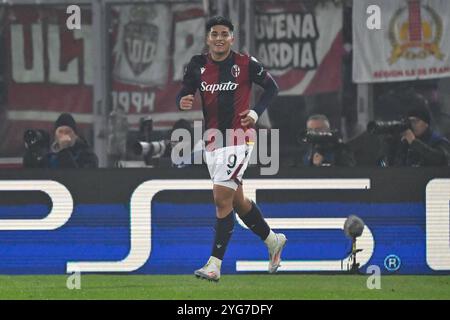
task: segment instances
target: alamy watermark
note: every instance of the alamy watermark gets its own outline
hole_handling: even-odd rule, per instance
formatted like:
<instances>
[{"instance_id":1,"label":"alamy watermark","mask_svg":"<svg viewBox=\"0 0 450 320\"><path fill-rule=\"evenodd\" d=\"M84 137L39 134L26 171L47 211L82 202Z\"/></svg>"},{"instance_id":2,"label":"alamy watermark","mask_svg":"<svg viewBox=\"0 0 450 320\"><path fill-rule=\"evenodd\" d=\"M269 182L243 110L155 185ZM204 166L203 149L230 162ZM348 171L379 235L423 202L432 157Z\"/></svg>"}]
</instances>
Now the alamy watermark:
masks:
<instances>
[{"instance_id":1,"label":"alamy watermark","mask_svg":"<svg viewBox=\"0 0 450 320\"><path fill-rule=\"evenodd\" d=\"M371 5L367 7L366 12L369 16L367 18L366 23L366 27L370 30L380 30L381 28L381 10L379 6L377 5Z\"/></svg>"},{"instance_id":2,"label":"alamy watermark","mask_svg":"<svg viewBox=\"0 0 450 320\"><path fill-rule=\"evenodd\" d=\"M71 5L67 7L66 12L66 13L71 15L66 19L66 25L68 30L80 30L81 28L81 10L79 6L77 5Z\"/></svg>"},{"instance_id":3,"label":"alamy watermark","mask_svg":"<svg viewBox=\"0 0 450 320\"><path fill-rule=\"evenodd\" d=\"M66 285L67 289L72 290L80 290L81 288L81 274L80 270L76 270L70 275L69 275L66 281Z\"/></svg>"},{"instance_id":4,"label":"alamy watermark","mask_svg":"<svg viewBox=\"0 0 450 320\"><path fill-rule=\"evenodd\" d=\"M381 288L381 271L379 266L375 265L369 265L366 270L366 274L370 274L366 282L366 285L369 290L371 290L375 289L380 290Z\"/></svg>"},{"instance_id":5,"label":"alamy watermark","mask_svg":"<svg viewBox=\"0 0 450 320\"><path fill-rule=\"evenodd\" d=\"M207 154L213 155L215 164L227 164L231 169L244 163L261 165L260 171L261 175L274 175L278 173L280 164L279 149L279 129L249 129L244 131L243 129L227 129L223 131L216 129L209 129L203 132L202 127L202 121L194 121L193 137L189 130L181 128L174 130L171 135L172 150L170 155L173 165L200 164L208 163L208 159L212 159ZM221 155L217 157L214 153L219 151L221 148ZM241 146L248 146L245 149Z\"/></svg>"}]
</instances>

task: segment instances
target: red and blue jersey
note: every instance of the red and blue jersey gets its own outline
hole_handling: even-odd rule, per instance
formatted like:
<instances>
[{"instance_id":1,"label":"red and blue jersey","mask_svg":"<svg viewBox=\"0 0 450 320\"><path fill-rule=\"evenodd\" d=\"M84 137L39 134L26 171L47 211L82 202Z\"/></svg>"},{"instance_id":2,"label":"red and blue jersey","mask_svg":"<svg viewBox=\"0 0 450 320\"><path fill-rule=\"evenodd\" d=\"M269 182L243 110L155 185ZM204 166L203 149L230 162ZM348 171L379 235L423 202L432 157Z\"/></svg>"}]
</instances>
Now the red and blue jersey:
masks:
<instances>
[{"instance_id":1,"label":"red and blue jersey","mask_svg":"<svg viewBox=\"0 0 450 320\"><path fill-rule=\"evenodd\" d=\"M247 55L241 54L231 51L228 57L221 62L212 60L210 54L197 55L192 58L185 70L183 81L183 86L177 97L177 106L184 95L194 94L198 89L200 94L203 106L203 113L205 121L205 129L217 129L225 133L225 129L246 129L241 126L241 118L240 113L249 109L252 83L256 83L265 89L265 91L257 104L253 109L260 115L278 92L278 86L270 75L256 59Z\"/></svg>"}]
</instances>

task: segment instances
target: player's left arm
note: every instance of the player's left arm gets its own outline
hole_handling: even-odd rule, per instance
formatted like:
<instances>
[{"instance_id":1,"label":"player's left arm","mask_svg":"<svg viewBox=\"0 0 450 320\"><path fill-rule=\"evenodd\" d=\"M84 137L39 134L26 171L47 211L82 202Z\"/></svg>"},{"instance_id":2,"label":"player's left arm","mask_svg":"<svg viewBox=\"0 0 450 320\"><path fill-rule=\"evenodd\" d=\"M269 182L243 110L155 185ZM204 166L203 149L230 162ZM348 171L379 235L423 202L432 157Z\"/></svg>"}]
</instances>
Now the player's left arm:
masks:
<instances>
[{"instance_id":1,"label":"player's left arm","mask_svg":"<svg viewBox=\"0 0 450 320\"><path fill-rule=\"evenodd\" d=\"M265 70L262 64L252 57L249 64L249 70L250 80L260 86L265 90L254 107L240 115L244 116L242 123L243 126L250 126L252 119L255 124L259 117L266 109L278 94L279 88L276 82L273 78L270 73Z\"/></svg>"}]
</instances>

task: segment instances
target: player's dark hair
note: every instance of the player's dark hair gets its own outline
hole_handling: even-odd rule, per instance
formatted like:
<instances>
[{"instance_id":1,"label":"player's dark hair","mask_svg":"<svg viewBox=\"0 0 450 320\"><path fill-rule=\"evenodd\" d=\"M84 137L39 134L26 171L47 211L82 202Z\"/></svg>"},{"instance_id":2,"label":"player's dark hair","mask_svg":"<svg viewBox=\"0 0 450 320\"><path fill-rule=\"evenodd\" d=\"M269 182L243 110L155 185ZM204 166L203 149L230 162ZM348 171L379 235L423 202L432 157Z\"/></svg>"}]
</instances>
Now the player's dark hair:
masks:
<instances>
[{"instance_id":1,"label":"player's dark hair","mask_svg":"<svg viewBox=\"0 0 450 320\"><path fill-rule=\"evenodd\" d=\"M228 19L222 16L214 16L207 21L206 26L206 32L209 32L212 27L218 25L222 25L228 27L232 33L234 31L234 27L231 21Z\"/></svg>"}]
</instances>

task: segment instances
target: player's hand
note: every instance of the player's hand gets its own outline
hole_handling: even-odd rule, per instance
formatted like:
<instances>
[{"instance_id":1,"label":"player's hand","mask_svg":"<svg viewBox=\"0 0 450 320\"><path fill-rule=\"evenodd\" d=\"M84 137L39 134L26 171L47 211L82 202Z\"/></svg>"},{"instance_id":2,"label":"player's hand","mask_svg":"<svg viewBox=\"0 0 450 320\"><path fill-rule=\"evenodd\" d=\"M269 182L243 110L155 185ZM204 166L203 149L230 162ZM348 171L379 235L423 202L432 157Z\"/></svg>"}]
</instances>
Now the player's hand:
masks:
<instances>
[{"instance_id":1,"label":"player's hand","mask_svg":"<svg viewBox=\"0 0 450 320\"><path fill-rule=\"evenodd\" d=\"M190 110L193 106L194 99L194 95L190 94L190 95L183 96L180 101L180 109L183 110Z\"/></svg>"},{"instance_id":2,"label":"player's hand","mask_svg":"<svg viewBox=\"0 0 450 320\"><path fill-rule=\"evenodd\" d=\"M407 144L411 144L416 138L414 134L411 129L408 129L402 133L402 141L406 140L409 143Z\"/></svg>"},{"instance_id":3,"label":"player's hand","mask_svg":"<svg viewBox=\"0 0 450 320\"><path fill-rule=\"evenodd\" d=\"M241 125L244 127L253 127L255 124L255 122L253 118L248 115L250 111L251 110L246 110L246 111L239 113L239 115L241 118Z\"/></svg>"}]
</instances>

